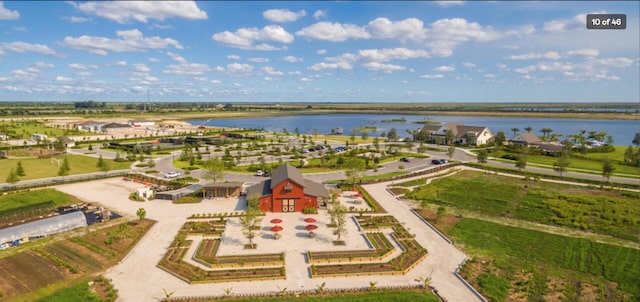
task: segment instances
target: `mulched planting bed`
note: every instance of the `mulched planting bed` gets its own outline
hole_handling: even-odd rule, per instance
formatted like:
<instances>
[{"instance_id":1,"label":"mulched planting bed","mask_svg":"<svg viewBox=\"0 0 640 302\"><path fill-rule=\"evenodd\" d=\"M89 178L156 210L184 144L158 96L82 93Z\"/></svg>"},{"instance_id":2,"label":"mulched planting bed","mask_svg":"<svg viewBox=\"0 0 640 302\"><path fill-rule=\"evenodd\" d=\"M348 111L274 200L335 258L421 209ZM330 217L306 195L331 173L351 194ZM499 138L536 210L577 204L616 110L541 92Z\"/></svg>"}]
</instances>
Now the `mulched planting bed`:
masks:
<instances>
[{"instance_id":1,"label":"mulched planting bed","mask_svg":"<svg viewBox=\"0 0 640 302\"><path fill-rule=\"evenodd\" d=\"M46 246L43 250L53 255L68 264L78 269L83 272L97 271L105 267L100 261L93 258L92 255L87 254L85 250L78 249L78 246L72 246L65 242L59 242Z\"/></svg>"},{"instance_id":2,"label":"mulched planting bed","mask_svg":"<svg viewBox=\"0 0 640 302\"><path fill-rule=\"evenodd\" d=\"M209 240L202 240L196 252L196 258L212 264L224 263L228 264L233 263L244 264L265 262L282 261L284 260L284 253L274 254L243 255L235 256L216 256L216 254L220 244L220 239L213 239Z\"/></svg>"},{"instance_id":3,"label":"mulched planting bed","mask_svg":"<svg viewBox=\"0 0 640 302\"><path fill-rule=\"evenodd\" d=\"M356 258L360 257L363 258L374 257L378 257L383 255L394 249L393 245L389 241L382 233L367 233L367 237L374 246L373 250L338 251L316 252L308 252L308 256L310 263L314 260L328 260L335 259Z\"/></svg>"},{"instance_id":4,"label":"mulched planting bed","mask_svg":"<svg viewBox=\"0 0 640 302\"><path fill-rule=\"evenodd\" d=\"M220 235L223 233L226 225L225 221L213 220L207 221L189 221L184 224L180 230L180 232L184 232L192 234L201 234Z\"/></svg>"},{"instance_id":5,"label":"mulched planting bed","mask_svg":"<svg viewBox=\"0 0 640 302\"><path fill-rule=\"evenodd\" d=\"M427 252L399 222L393 216L360 216L356 218L364 229L378 228L382 225L386 227L390 227L395 231L391 234L395 237L397 243L402 247L403 251L400 255L384 263L338 264L332 265L311 265L312 276L333 275L344 275L368 273L383 273L404 272L426 256ZM374 237L368 236L374 245L378 244L381 246L387 244L377 239L381 237ZM315 253L309 257L315 257Z\"/></svg>"}]
</instances>

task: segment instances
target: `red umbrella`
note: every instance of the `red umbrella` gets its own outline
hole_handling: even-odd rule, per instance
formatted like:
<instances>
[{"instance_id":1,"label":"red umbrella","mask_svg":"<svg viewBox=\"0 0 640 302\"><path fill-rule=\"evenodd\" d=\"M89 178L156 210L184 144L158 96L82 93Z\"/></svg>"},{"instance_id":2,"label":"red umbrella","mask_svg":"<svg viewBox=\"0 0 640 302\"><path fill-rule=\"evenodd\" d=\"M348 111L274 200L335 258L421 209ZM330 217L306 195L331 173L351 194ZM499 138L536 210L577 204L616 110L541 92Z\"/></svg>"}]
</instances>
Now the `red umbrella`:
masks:
<instances>
[{"instance_id":1,"label":"red umbrella","mask_svg":"<svg viewBox=\"0 0 640 302\"><path fill-rule=\"evenodd\" d=\"M316 222L316 219L315 219L311 217L307 218L305 218L304 221L308 223L312 223Z\"/></svg>"},{"instance_id":2,"label":"red umbrella","mask_svg":"<svg viewBox=\"0 0 640 302\"><path fill-rule=\"evenodd\" d=\"M278 232L283 230L283 227L277 225L272 227L271 228L270 230L274 232Z\"/></svg>"},{"instance_id":3,"label":"red umbrella","mask_svg":"<svg viewBox=\"0 0 640 302\"><path fill-rule=\"evenodd\" d=\"M318 228L318 226L313 224L310 224L306 226L305 229L309 231L312 231Z\"/></svg>"},{"instance_id":4,"label":"red umbrella","mask_svg":"<svg viewBox=\"0 0 640 302\"><path fill-rule=\"evenodd\" d=\"M355 197L361 198L362 196L362 194L358 194L360 193L356 194L355 193Z\"/></svg>"},{"instance_id":5,"label":"red umbrella","mask_svg":"<svg viewBox=\"0 0 640 302\"><path fill-rule=\"evenodd\" d=\"M282 220L278 218L274 218L276 219L273 219L269 222L276 224L282 223Z\"/></svg>"}]
</instances>

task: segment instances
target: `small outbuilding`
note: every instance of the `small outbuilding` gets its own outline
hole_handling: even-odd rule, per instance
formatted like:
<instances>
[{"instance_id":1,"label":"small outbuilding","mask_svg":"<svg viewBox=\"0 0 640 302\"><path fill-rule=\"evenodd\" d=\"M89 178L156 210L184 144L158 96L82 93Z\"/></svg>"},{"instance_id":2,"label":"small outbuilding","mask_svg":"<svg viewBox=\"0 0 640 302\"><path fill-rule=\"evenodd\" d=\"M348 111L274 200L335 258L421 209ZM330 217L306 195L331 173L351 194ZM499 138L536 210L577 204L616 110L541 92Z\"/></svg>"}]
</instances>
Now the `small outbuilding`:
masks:
<instances>
[{"instance_id":1,"label":"small outbuilding","mask_svg":"<svg viewBox=\"0 0 640 302\"><path fill-rule=\"evenodd\" d=\"M225 182L223 183L208 183L203 186L204 193L204 197L209 199L217 197L226 197L224 198L232 197L236 197L240 195L242 188L243 183L239 182Z\"/></svg>"}]
</instances>

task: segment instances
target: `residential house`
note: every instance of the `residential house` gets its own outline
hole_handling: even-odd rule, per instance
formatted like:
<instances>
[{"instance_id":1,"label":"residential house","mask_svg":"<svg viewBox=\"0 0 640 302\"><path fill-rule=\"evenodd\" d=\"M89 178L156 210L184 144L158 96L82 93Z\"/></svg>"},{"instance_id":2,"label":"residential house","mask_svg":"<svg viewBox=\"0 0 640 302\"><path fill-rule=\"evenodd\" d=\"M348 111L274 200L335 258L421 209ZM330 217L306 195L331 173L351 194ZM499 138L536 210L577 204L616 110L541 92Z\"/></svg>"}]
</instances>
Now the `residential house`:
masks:
<instances>
[{"instance_id":1,"label":"residential house","mask_svg":"<svg viewBox=\"0 0 640 302\"><path fill-rule=\"evenodd\" d=\"M126 129L130 129L131 127L132 126L128 124L114 123L107 123L109 124L105 124L102 128L102 132L107 133L112 133L112 132L121 130Z\"/></svg>"},{"instance_id":2,"label":"residential house","mask_svg":"<svg viewBox=\"0 0 640 302\"><path fill-rule=\"evenodd\" d=\"M208 183L203 186L204 194L205 198L212 199L210 198L220 197L224 198L235 197L239 196L241 192L243 183L241 182L225 182L221 183Z\"/></svg>"},{"instance_id":3,"label":"residential house","mask_svg":"<svg viewBox=\"0 0 640 302\"><path fill-rule=\"evenodd\" d=\"M486 127L482 126L469 126L457 123L446 123L448 124L436 125L426 125L416 133L416 137L429 143L442 144L446 144L453 143L463 145L483 145L489 143L493 137L493 133ZM448 142L447 134L450 130L453 135L453 142Z\"/></svg>"},{"instance_id":4,"label":"residential house","mask_svg":"<svg viewBox=\"0 0 640 302\"><path fill-rule=\"evenodd\" d=\"M324 204L329 197L329 194L322 184L305 179L299 170L289 164L285 164L274 170L271 178L254 185L247 188L247 199L255 195L259 195L259 210L267 212L300 212L307 208L316 209L319 204Z\"/></svg>"},{"instance_id":5,"label":"residential house","mask_svg":"<svg viewBox=\"0 0 640 302\"><path fill-rule=\"evenodd\" d=\"M103 122L91 121L86 121L76 124L76 128L79 130L83 131L96 132L96 133L103 132L103 128L107 123Z\"/></svg>"},{"instance_id":6,"label":"residential house","mask_svg":"<svg viewBox=\"0 0 640 302\"><path fill-rule=\"evenodd\" d=\"M44 141L48 139L48 136L43 134L42 134L35 133L31 135L31 140L37 141L39 142Z\"/></svg>"},{"instance_id":7,"label":"residential house","mask_svg":"<svg viewBox=\"0 0 640 302\"><path fill-rule=\"evenodd\" d=\"M128 123L131 127L132 126L136 128L145 127L150 127L155 125L155 122L145 119L135 119L133 120L129 120Z\"/></svg>"},{"instance_id":8,"label":"residential house","mask_svg":"<svg viewBox=\"0 0 640 302\"><path fill-rule=\"evenodd\" d=\"M69 148L75 146L75 141L67 136L62 136L57 139L65 148Z\"/></svg>"},{"instance_id":9,"label":"residential house","mask_svg":"<svg viewBox=\"0 0 640 302\"><path fill-rule=\"evenodd\" d=\"M525 133L520 133L509 139L509 143L512 145L523 147L530 147L534 145L538 144L542 141L536 135L532 133L527 132Z\"/></svg>"}]
</instances>

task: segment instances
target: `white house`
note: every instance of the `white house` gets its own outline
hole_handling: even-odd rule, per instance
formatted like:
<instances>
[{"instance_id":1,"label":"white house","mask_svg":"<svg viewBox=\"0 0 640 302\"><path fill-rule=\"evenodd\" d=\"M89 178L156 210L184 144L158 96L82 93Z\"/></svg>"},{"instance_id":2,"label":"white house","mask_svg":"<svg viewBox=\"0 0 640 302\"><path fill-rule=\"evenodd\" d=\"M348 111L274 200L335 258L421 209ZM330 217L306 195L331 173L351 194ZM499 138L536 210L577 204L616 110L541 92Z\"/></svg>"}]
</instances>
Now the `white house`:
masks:
<instances>
[{"instance_id":1,"label":"white house","mask_svg":"<svg viewBox=\"0 0 640 302\"><path fill-rule=\"evenodd\" d=\"M95 132L103 132L103 128L107 123L102 122L90 121L86 121L84 122L78 123L76 126L78 130L84 131Z\"/></svg>"},{"instance_id":2,"label":"white house","mask_svg":"<svg viewBox=\"0 0 640 302\"><path fill-rule=\"evenodd\" d=\"M31 135L31 140L38 141L43 141L48 139L48 136L43 134L41 134L35 133Z\"/></svg>"},{"instance_id":3,"label":"white house","mask_svg":"<svg viewBox=\"0 0 640 302\"><path fill-rule=\"evenodd\" d=\"M450 130L453 135L453 143L464 145L483 145L489 143L494 136L488 128L483 126L468 126L463 124L453 123L448 123L441 125L425 125L422 129L418 130L417 136L426 141L431 143L444 144L448 144L447 139L447 134Z\"/></svg>"},{"instance_id":4,"label":"white house","mask_svg":"<svg viewBox=\"0 0 640 302\"><path fill-rule=\"evenodd\" d=\"M130 125L137 128L138 127L150 127L155 125L155 122L149 120L143 119L135 119L133 120L129 120L128 123Z\"/></svg>"},{"instance_id":5,"label":"white house","mask_svg":"<svg viewBox=\"0 0 640 302\"><path fill-rule=\"evenodd\" d=\"M6 140L8 139L8 135L4 133L0 133L0 140Z\"/></svg>"}]
</instances>

